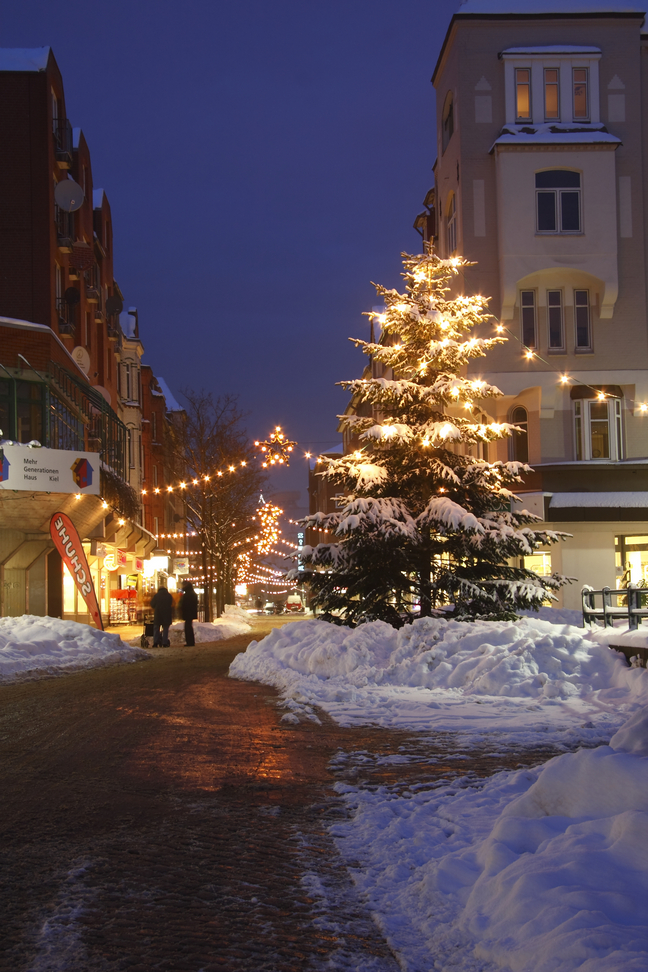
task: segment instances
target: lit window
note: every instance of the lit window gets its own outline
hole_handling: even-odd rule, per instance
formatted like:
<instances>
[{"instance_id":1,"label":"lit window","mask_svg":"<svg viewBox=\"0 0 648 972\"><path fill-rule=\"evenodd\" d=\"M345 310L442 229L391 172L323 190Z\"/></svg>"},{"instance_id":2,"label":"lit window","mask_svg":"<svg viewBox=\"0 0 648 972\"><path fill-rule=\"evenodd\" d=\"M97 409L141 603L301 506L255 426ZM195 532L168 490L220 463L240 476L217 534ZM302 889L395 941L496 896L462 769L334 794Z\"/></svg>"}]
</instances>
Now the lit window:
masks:
<instances>
[{"instance_id":1,"label":"lit window","mask_svg":"<svg viewBox=\"0 0 648 972\"><path fill-rule=\"evenodd\" d=\"M557 68L544 69L544 98L545 120L558 120L560 117L559 104L559 72Z\"/></svg>"},{"instance_id":2,"label":"lit window","mask_svg":"<svg viewBox=\"0 0 648 972\"><path fill-rule=\"evenodd\" d=\"M588 77L588 68L573 68L573 115L574 119L585 120L589 119Z\"/></svg>"},{"instance_id":3,"label":"lit window","mask_svg":"<svg viewBox=\"0 0 648 972\"><path fill-rule=\"evenodd\" d=\"M537 233L581 233L580 202L580 173L569 170L555 169L537 172L535 177L536 191Z\"/></svg>"},{"instance_id":4,"label":"lit window","mask_svg":"<svg viewBox=\"0 0 648 972\"><path fill-rule=\"evenodd\" d=\"M564 339L563 314L562 297L562 290L547 291L548 340L548 347L552 350L564 350Z\"/></svg>"},{"instance_id":5,"label":"lit window","mask_svg":"<svg viewBox=\"0 0 648 972\"><path fill-rule=\"evenodd\" d=\"M444 152L454 132L454 118L453 97L451 92L449 92L445 101L442 117L442 149Z\"/></svg>"},{"instance_id":6,"label":"lit window","mask_svg":"<svg viewBox=\"0 0 648 972\"><path fill-rule=\"evenodd\" d=\"M453 254L457 250L456 199L454 192L450 197L448 204L447 215L447 241L448 255Z\"/></svg>"},{"instance_id":7,"label":"lit window","mask_svg":"<svg viewBox=\"0 0 648 972\"><path fill-rule=\"evenodd\" d=\"M595 399L582 399L574 402L574 408L576 457L577 461L590 460L618 460L622 458L622 419L621 400L617 398L602 400Z\"/></svg>"},{"instance_id":8,"label":"lit window","mask_svg":"<svg viewBox=\"0 0 648 972\"><path fill-rule=\"evenodd\" d=\"M581 350L591 350L592 346L591 331L591 319L589 301L589 291L585 290L574 290L575 342L576 349Z\"/></svg>"},{"instance_id":9,"label":"lit window","mask_svg":"<svg viewBox=\"0 0 648 972\"><path fill-rule=\"evenodd\" d=\"M552 572L551 557L551 553L544 551L536 551L533 555L524 557L523 560L523 568L530 570L542 577L550 577Z\"/></svg>"},{"instance_id":10,"label":"lit window","mask_svg":"<svg viewBox=\"0 0 648 972\"><path fill-rule=\"evenodd\" d=\"M528 446L528 414L526 409L522 406L518 406L513 409L510 419L511 424L517 426L519 430L514 432L511 437L510 444L511 459L524 463L528 462L529 453Z\"/></svg>"},{"instance_id":11,"label":"lit window","mask_svg":"<svg viewBox=\"0 0 648 972\"><path fill-rule=\"evenodd\" d=\"M521 291L521 319L522 341L523 345L527 348L536 348L536 298L535 291Z\"/></svg>"},{"instance_id":12,"label":"lit window","mask_svg":"<svg viewBox=\"0 0 648 972\"><path fill-rule=\"evenodd\" d=\"M530 69L516 69L515 75L516 83L516 120L522 121L531 119L531 73Z\"/></svg>"}]
</instances>

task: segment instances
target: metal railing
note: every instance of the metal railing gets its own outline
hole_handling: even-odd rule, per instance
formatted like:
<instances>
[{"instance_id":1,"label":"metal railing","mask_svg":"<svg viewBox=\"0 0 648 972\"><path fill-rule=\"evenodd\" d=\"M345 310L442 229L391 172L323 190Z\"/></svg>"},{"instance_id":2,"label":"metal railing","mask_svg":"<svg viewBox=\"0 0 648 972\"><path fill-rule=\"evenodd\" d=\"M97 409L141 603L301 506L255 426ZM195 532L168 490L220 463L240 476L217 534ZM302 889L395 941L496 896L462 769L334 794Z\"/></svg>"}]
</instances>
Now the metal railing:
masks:
<instances>
[{"instance_id":1,"label":"metal railing","mask_svg":"<svg viewBox=\"0 0 648 972\"><path fill-rule=\"evenodd\" d=\"M590 624L594 621L603 621L605 626L613 626L615 620L628 620L629 630L637 630L640 623L644 618L648 618L648 590L631 585L626 589L611 589L607 587L597 591L585 587L582 591L582 607L584 624ZM596 598L601 598L601 607L596 606ZM625 603L619 604L619 598L625 599Z\"/></svg>"},{"instance_id":2,"label":"metal railing","mask_svg":"<svg viewBox=\"0 0 648 972\"><path fill-rule=\"evenodd\" d=\"M56 298L56 306L58 314L58 320L59 332L65 334L74 335L76 330L76 306L70 303L63 297Z\"/></svg>"},{"instance_id":3,"label":"metal railing","mask_svg":"<svg viewBox=\"0 0 648 972\"><path fill-rule=\"evenodd\" d=\"M59 245L63 244L68 247L72 246L74 242L74 213L63 210L55 205L55 219L57 232L57 236Z\"/></svg>"},{"instance_id":4,"label":"metal railing","mask_svg":"<svg viewBox=\"0 0 648 972\"><path fill-rule=\"evenodd\" d=\"M55 118L53 121L53 132L55 147L55 153L57 161L66 162L71 165L73 155L73 133L71 124L67 118Z\"/></svg>"}]
</instances>

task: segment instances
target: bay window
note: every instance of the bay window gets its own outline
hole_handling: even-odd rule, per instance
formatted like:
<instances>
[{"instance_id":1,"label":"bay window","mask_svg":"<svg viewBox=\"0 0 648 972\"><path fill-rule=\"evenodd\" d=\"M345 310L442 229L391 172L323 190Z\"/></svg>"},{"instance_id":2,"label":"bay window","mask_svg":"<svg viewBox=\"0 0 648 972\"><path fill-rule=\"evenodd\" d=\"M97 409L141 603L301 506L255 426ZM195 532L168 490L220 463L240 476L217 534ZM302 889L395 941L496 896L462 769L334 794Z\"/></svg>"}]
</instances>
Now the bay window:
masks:
<instances>
[{"instance_id":1,"label":"bay window","mask_svg":"<svg viewBox=\"0 0 648 972\"><path fill-rule=\"evenodd\" d=\"M537 172L535 176L537 228L537 233L557 233L564 234L581 232L580 173L564 169L553 169Z\"/></svg>"}]
</instances>

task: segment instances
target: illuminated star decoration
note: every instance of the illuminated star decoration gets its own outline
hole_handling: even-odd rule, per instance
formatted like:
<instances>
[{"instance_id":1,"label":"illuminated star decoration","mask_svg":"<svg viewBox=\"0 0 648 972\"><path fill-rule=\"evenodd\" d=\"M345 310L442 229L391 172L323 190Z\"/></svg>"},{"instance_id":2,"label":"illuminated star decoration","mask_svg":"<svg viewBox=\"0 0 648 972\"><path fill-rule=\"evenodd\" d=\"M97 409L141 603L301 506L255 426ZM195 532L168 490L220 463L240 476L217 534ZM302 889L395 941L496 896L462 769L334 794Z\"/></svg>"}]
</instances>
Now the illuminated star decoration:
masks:
<instances>
[{"instance_id":1,"label":"illuminated star decoration","mask_svg":"<svg viewBox=\"0 0 648 972\"><path fill-rule=\"evenodd\" d=\"M255 446L260 447L261 451L264 455L264 460L261 467L266 468L270 465L279 464L289 465L289 456L298 442L290 441L281 430L281 426L276 426L274 430L267 440L259 441L255 441Z\"/></svg>"},{"instance_id":2,"label":"illuminated star decoration","mask_svg":"<svg viewBox=\"0 0 648 972\"><path fill-rule=\"evenodd\" d=\"M284 511L269 502L267 502L257 510L260 521L261 529L259 538L256 545L257 552L262 555L270 552L279 539L280 531L278 524L279 518Z\"/></svg>"}]
</instances>

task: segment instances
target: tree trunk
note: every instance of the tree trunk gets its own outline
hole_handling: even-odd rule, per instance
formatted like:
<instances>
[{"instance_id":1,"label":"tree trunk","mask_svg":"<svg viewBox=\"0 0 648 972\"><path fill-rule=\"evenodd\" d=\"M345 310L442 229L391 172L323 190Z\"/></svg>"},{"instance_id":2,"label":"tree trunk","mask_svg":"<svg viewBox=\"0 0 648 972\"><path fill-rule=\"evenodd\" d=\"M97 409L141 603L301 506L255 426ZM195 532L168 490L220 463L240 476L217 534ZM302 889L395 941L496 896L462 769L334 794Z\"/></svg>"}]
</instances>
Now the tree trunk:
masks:
<instances>
[{"instance_id":1,"label":"tree trunk","mask_svg":"<svg viewBox=\"0 0 648 972\"><path fill-rule=\"evenodd\" d=\"M419 574L420 615L420 617L430 617L432 613L431 584L431 562L429 550L429 543L425 543L420 565ZM429 541L429 529L425 538Z\"/></svg>"}]
</instances>

